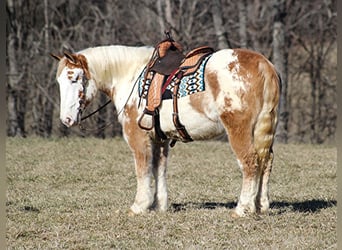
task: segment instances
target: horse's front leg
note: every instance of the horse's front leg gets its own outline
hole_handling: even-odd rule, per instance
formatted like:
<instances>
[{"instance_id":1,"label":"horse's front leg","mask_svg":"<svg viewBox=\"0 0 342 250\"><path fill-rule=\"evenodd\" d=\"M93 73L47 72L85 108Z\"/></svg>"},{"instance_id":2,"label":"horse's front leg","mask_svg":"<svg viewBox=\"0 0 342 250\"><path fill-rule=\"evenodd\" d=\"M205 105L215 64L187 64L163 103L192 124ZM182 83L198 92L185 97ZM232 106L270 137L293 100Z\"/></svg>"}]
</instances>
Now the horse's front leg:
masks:
<instances>
[{"instance_id":1,"label":"horse's front leg","mask_svg":"<svg viewBox=\"0 0 342 250\"><path fill-rule=\"evenodd\" d=\"M153 207L157 210L162 211L166 211L168 206L167 201L168 203L167 186L166 178L167 164L167 160L169 149L169 142L168 140L164 142L154 142L152 145L153 158L152 159L152 169L155 180L155 192L154 203Z\"/></svg>"},{"instance_id":2,"label":"horse's front leg","mask_svg":"<svg viewBox=\"0 0 342 250\"><path fill-rule=\"evenodd\" d=\"M152 170L152 149L151 140L147 132L139 127L136 121L138 118L137 105L135 102L131 105L127 105L125 109L122 123L123 127L123 135L129 146L133 154L135 162L135 167L137 182L137 190L134 202L131 207L131 211L135 214L143 213L149 210L153 203L153 194L151 186Z\"/></svg>"},{"instance_id":3,"label":"horse's front leg","mask_svg":"<svg viewBox=\"0 0 342 250\"><path fill-rule=\"evenodd\" d=\"M151 188L152 168L152 151L151 140L146 131L140 129L136 122L137 117L137 113L134 105L127 108L126 113L131 115L130 119L125 119L123 123L123 133L124 137L128 144L133 154L135 162L135 169L137 181L137 190L135 199L133 204L131 207L131 211L135 214L142 213L148 211L151 207L153 203L153 193Z\"/></svg>"},{"instance_id":4,"label":"horse's front leg","mask_svg":"<svg viewBox=\"0 0 342 250\"><path fill-rule=\"evenodd\" d=\"M138 141L136 141L135 145L130 145L132 149L134 155L135 163L135 167L137 182L137 190L135 200L131 207L131 211L135 214L143 213L150 209L153 203L153 195L151 187L151 179L152 175L151 162L152 157L151 150L151 144L149 139L145 139Z\"/></svg>"}]
</instances>

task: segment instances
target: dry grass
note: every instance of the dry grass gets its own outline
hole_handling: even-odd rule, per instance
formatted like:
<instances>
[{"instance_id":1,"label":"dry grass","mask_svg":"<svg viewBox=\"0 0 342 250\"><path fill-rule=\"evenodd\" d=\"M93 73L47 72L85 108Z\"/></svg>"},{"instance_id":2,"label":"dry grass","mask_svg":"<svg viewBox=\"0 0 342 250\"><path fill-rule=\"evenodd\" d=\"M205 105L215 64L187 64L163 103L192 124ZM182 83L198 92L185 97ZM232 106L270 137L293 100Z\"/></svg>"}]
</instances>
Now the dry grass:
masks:
<instances>
[{"instance_id":1,"label":"dry grass","mask_svg":"<svg viewBox=\"0 0 342 250\"><path fill-rule=\"evenodd\" d=\"M8 189L7 196L7 241L8 249L261 249L336 249L337 194L336 173L336 148L331 146L293 145L275 145L276 156L270 186L270 192L272 201L270 213L266 215L235 219L229 218L229 211L235 204L240 190L241 176L234 157L226 143L220 142L197 142L189 144L178 143L171 151L168 175L170 210L166 213L158 213L152 212L144 215L129 217L127 211L134 199L136 185L133 162L130 151L122 139L105 140L72 138L66 139L42 139L38 138L18 139L8 138L6 145Z\"/></svg>"}]
</instances>

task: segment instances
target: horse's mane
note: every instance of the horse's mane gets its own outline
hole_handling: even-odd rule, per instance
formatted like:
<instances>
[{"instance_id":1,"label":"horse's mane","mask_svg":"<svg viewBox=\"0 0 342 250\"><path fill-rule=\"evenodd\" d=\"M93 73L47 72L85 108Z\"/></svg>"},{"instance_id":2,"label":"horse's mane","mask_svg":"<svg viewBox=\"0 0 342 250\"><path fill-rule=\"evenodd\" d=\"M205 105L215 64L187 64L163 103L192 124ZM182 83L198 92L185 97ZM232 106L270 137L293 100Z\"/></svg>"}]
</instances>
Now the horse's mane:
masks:
<instances>
[{"instance_id":1,"label":"horse's mane","mask_svg":"<svg viewBox=\"0 0 342 250\"><path fill-rule=\"evenodd\" d=\"M103 46L88 48L78 52L84 55L87 59L89 69L91 73L95 77L100 77L103 79L107 79L107 77L121 77L130 75L136 72L130 72L141 68L142 65L146 65L151 56L153 49L152 47L139 47L116 45L112 45L110 46ZM95 74L100 74L101 71L101 76Z\"/></svg>"}]
</instances>

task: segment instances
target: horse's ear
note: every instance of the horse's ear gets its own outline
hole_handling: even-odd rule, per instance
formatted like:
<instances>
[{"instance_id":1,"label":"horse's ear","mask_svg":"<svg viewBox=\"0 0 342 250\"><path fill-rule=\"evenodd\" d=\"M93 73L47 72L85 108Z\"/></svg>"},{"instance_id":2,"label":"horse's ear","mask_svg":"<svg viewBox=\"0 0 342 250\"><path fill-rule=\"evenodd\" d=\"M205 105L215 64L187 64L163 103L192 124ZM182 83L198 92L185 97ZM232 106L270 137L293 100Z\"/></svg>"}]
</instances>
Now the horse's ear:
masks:
<instances>
[{"instance_id":1,"label":"horse's ear","mask_svg":"<svg viewBox=\"0 0 342 250\"><path fill-rule=\"evenodd\" d=\"M72 53L67 52L65 51L64 53L65 57L71 61L71 62L76 63L76 60Z\"/></svg>"},{"instance_id":2,"label":"horse's ear","mask_svg":"<svg viewBox=\"0 0 342 250\"><path fill-rule=\"evenodd\" d=\"M54 58L59 61L60 61L62 57L54 54L52 53L50 53L50 56Z\"/></svg>"}]
</instances>

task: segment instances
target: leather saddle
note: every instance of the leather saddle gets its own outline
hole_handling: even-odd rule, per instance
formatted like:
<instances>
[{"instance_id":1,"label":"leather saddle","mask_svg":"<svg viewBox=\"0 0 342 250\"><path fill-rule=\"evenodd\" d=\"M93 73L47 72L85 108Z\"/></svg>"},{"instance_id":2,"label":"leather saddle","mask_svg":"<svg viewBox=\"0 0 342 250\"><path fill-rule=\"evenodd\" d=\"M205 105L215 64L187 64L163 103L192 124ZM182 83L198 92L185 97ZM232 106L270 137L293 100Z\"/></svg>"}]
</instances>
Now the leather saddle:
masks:
<instances>
[{"instance_id":1,"label":"leather saddle","mask_svg":"<svg viewBox=\"0 0 342 250\"><path fill-rule=\"evenodd\" d=\"M194 73L198 68L204 58L215 51L211 47L205 46L195 48L185 55L183 53L183 49L181 45L173 40L168 32L166 32L167 38L156 45L155 49L145 71L144 80L144 85L149 82L146 100L146 106L143 113L138 122L139 126L143 129L150 130L154 127L158 136L162 139L166 139L166 135L161 131L159 121L159 108L161 104L163 94L170 83L174 80L174 87L172 95L173 101L173 121L176 128L181 137L183 142L192 141L184 126L180 122L178 116L178 110L177 97L179 84L182 77Z\"/></svg>"}]
</instances>

